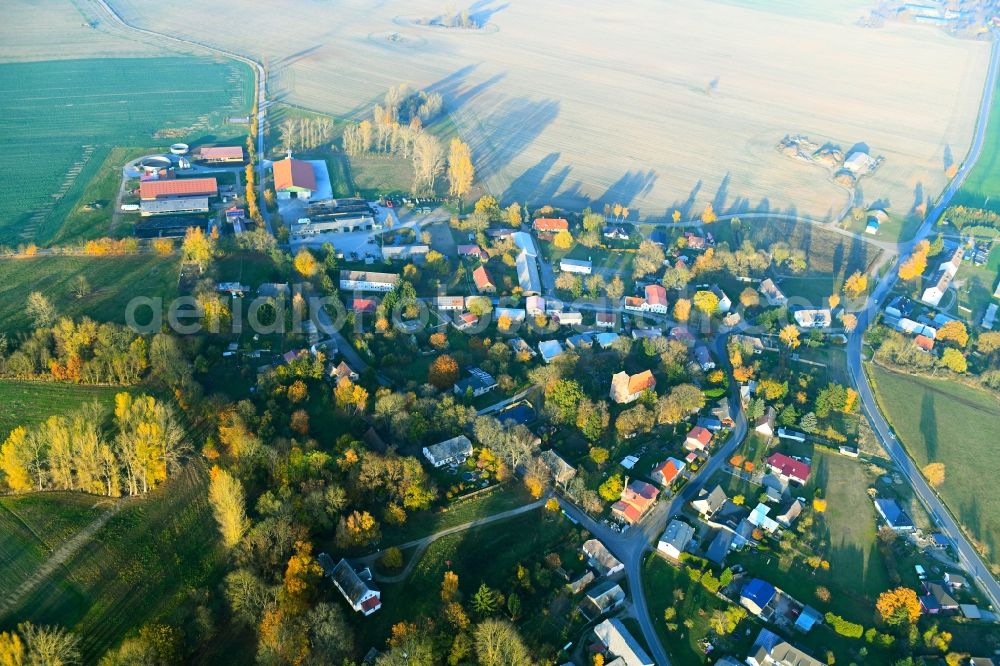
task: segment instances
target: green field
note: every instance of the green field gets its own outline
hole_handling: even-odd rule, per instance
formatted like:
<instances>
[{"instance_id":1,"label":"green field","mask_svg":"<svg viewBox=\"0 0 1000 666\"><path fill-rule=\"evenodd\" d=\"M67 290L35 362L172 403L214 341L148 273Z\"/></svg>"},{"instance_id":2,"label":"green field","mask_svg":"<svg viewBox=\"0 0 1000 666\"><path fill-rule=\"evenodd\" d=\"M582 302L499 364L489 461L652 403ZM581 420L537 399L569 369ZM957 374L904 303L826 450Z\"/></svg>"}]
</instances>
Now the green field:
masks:
<instances>
[{"instance_id":1,"label":"green field","mask_svg":"<svg viewBox=\"0 0 1000 666\"><path fill-rule=\"evenodd\" d=\"M242 140L243 127L225 124L228 117L247 114L252 99L253 81L249 68L241 64L196 58L173 57L69 60L2 64L0 70L0 128L5 158L0 165L0 243L12 245L32 241L41 243L107 234L107 229L74 228L72 234L61 234L64 217L74 210L93 179L106 171L102 167L115 146L166 146L176 141L196 142Z\"/></svg>"},{"instance_id":2,"label":"green field","mask_svg":"<svg viewBox=\"0 0 1000 666\"><path fill-rule=\"evenodd\" d=\"M1000 212L1000 105L992 103L982 153L953 199L951 204L983 208ZM997 81L994 97L1000 96L1000 80Z\"/></svg>"},{"instance_id":3,"label":"green field","mask_svg":"<svg viewBox=\"0 0 1000 666\"><path fill-rule=\"evenodd\" d=\"M123 389L111 387L88 386L50 382L40 382L0 380L0 405L4 405L0 412L0 443L4 440L12 429L20 425L32 425L43 421L52 414L69 412L86 403L96 401L109 406L113 404L114 395Z\"/></svg>"},{"instance_id":4,"label":"green field","mask_svg":"<svg viewBox=\"0 0 1000 666\"><path fill-rule=\"evenodd\" d=\"M350 159L350 177L356 189L363 196L371 198L381 194L396 192L409 193L413 183L413 166L409 160L390 156L355 156Z\"/></svg>"},{"instance_id":5,"label":"green field","mask_svg":"<svg viewBox=\"0 0 1000 666\"><path fill-rule=\"evenodd\" d=\"M988 393L950 381L899 374L873 365L869 367L881 408L919 468L933 461L942 462L946 465L945 480L939 491L951 511L971 534L988 549L995 563L1000 545L1000 496L993 485L993 474L1000 472L995 447L1000 426L1000 401Z\"/></svg>"},{"instance_id":6,"label":"green field","mask_svg":"<svg viewBox=\"0 0 1000 666\"><path fill-rule=\"evenodd\" d=\"M32 495L0 498L0 600L12 592L46 560L54 550L85 526L94 520L105 510L95 506L98 498L80 493L40 493Z\"/></svg>"},{"instance_id":7,"label":"green field","mask_svg":"<svg viewBox=\"0 0 1000 666\"><path fill-rule=\"evenodd\" d=\"M34 291L40 291L50 299L60 315L73 317L88 316L96 320L124 323L125 307L129 299L137 296L160 297L164 302L176 295L178 260L174 257L161 257L150 255L99 257L45 256L0 259L0 332L23 330L31 327L31 322L25 311L24 305L29 294ZM92 291L81 299L74 294L74 281L78 275L84 275Z\"/></svg>"},{"instance_id":8,"label":"green field","mask_svg":"<svg viewBox=\"0 0 1000 666\"><path fill-rule=\"evenodd\" d=\"M179 477L144 498L131 500L85 545L0 618L0 629L8 629L24 619L41 624L58 624L73 630L82 638L83 663L95 663L102 654L122 640L131 631L150 621L181 625L186 609L196 602L189 594L197 587L211 587L221 581L223 557L207 498L207 472L191 465ZM57 521L41 509L34 521L42 527L52 523L67 534L88 521L82 497L92 504L101 498L90 496L57 499L53 494L50 508L60 516ZM11 542L37 552L23 555L14 565L31 567L47 558L35 539L23 530L12 539L10 531L0 544L9 548ZM4 583L18 574L5 568L0 575ZM14 500L15 503L39 500L35 497Z\"/></svg>"}]
</instances>

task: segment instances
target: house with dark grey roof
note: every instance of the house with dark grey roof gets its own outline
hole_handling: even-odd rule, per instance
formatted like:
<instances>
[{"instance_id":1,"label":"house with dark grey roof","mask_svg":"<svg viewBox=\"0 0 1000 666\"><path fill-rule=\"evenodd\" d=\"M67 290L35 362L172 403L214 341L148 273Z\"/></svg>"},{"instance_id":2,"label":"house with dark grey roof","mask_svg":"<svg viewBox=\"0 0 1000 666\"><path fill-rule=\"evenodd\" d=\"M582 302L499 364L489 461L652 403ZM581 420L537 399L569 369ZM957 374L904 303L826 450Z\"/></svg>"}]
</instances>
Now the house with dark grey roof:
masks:
<instances>
[{"instance_id":1,"label":"house with dark grey roof","mask_svg":"<svg viewBox=\"0 0 1000 666\"><path fill-rule=\"evenodd\" d=\"M468 369L469 376L457 382L454 386L453 390L456 395L465 395L468 391L472 391L473 396L477 397L486 394L498 386L497 382L494 377L479 367Z\"/></svg>"},{"instance_id":2,"label":"house with dark grey roof","mask_svg":"<svg viewBox=\"0 0 1000 666\"><path fill-rule=\"evenodd\" d=\"M691 506L703 517L710 517L723 507L729 500L721 486L717 485L710 493L702 488L695 500L691 501Z\"/></svg>"},{"instance_id":3,"label":"house with dark grey roof","mask_svg":"<svg viewBox=\"0 0 1000 666\"><path fill-rule=\"evenodd\" d=\"M321 553L317 559L323 570L326 577L330 578L334 585L338 589L354 610L366 616L373 614L381 607L380 592L370 580L370 573L364 578L343 558L336 565L327 553Z\"/></svg>"},{"instance_id":4,"label":"house with dark grey roof","mask_svg":"<svg viewBox=\"0 0 1000 666\"><path fill-rule=\"evenodd\" d=\"M435 467L441 467L447 464L464 462L473 453L473 447L471 442L464 434L428 447L423 448L423 456Z\"/></svg>"},{"instance_id":5,"label":"house with dark grey roof","mask_svg":"<svg viewBox=\"0 0 1000 666\"><path fill-rule=\"evenodd\" d=\"M625 602L625 593L619 584L612 580L605 580L589 589L580 605L581 610L585 616L592 620L618 609Z\"/></svg>"}]
</instances>

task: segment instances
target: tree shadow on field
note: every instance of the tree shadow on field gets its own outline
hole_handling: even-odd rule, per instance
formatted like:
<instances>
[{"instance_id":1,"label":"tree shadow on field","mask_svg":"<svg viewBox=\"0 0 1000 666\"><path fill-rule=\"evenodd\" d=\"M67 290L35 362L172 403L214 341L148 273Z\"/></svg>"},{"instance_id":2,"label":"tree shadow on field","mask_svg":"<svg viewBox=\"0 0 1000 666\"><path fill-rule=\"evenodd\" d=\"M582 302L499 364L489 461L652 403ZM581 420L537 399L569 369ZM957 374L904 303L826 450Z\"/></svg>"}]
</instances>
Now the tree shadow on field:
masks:
<instances>
[{"instance_id":1,"label":"tree shadow on field","mask_svg":"<svg viewBox=\"0 0 1000 666\"><path fill-rule=\"evenodd\" d=\"M452 111L459 109L466 103L505 78L505 73L497 74L485 80L471 85L469 80L472 73L479 67L478 63L468 65L425 87L425 91L429 93L438 93L442 96L446 110Z\"/></svg>"},{"instance_id":2,"label":"tree shadow on field","mask_svg":"<svg viewBox=\"0 0 1000 666\"><path fill-rule=\"evenodd\" d=\"M725 209L726 202L728 195L728 190L731 179L731 173L727 171L722 180L712 201L712 205L713 209L717 214L722 213Z\"/></svg>"},{"instance_id":3,"label":"tree shadow on field","mask_svg":"<svg viewBox=\"0 0 1000 666\"><path fill-rule=\"evenodd\" d=\"M560 104L557 100L536 101L521 97L503 100L489 115L478 120L479 131L470 145L476 158L477 170L485 177L495 175L503 170L543 132L559 116Z\"/></svg>"},{"instance_id":4,"label":"tree shadow on field","mask_svg":"<svg viewBox=\"0 0 1000 666\"><path fill-rule=\"evenodd\" d=\"M921 411L919 424L919 428L924 439L928 463L937 460L938 450L937 427L935 409L935 399L933 395L930 391L925 391L921 403Z\"/></svg>"},{"instance_id":5,"label":"tree shadow on field","mask_svg":"<svg viewBox=\"0 0 1000 666\"><path fill-rule=\"evenodd\" d=\"M606 204L620 203L624 206L629 206L636 197L644 196L650 192L658 177L657 173L651 169L644 172L630 170L624 174L614 183L608 187L604 194L591 202L591 206L597 211Z\"/></svg>"},{"instance_id":6,"label":"tree shadow on field","mask_svg":"<svg viewBox=\"0 0 1000 666\"><path fill-rule=\"evenodd\" d=\"M505 3L492 7L489 6L494 0L477 0L468 9L470 19L480 26L485 26L494 15L508 8L510 3Z\"/></svg>"},{"instance_id":7,"label":"tree shadow on field","mask_svg":"<svg viewBox=\"0 0 1000 666\"><path fill-rule=\"evenodd\" d=\"M515 199L526 202L534 199L535 194L541 187L547 175L560 158L560 153L554 152L548 154L533 166L527 169L510 183L500 199L504 201Z\"/></svg>"},{"instance_id":8,"label":"tree shadow on field","mask_svg":"<svg viewBox=\"0 0 1000 666\"><path fill-rule=\"evenodd\" d=\"M950 145L945 145L943 153L943 169L946 171L955 163L953 153Z\"/></svg>"},{"instance_id":9,"label":"tree shadow on field","mask_svg":"<svg viewBox=\"0 0 1000 666\"><path fill-rule=\"evenodd\" d=\"M680 212L683 220L687 220L690 217L692 209L703 184L700 178L694 185L687 198L683 201L677 201L673 202L666 212L665 217L670 217L675 209Z\"/></svg>"}]
</instances>

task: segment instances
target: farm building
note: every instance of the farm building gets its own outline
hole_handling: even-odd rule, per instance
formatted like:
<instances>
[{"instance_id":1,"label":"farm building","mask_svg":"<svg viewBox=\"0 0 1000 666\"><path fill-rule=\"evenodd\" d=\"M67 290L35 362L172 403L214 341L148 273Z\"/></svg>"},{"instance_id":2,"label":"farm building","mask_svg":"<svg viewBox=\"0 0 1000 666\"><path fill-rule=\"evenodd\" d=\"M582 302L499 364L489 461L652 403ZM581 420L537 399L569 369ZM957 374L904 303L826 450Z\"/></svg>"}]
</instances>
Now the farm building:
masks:
<instances>
[{"instance_id":1,"label":"farm building","mask_svg":"<svg viewBox=\"0 0 1000 666\"><path fill-rule=\"evenodd\" d=\"M937 307L958 271L964 256L964 249L960 244L952 252L945 261L940 264L929 287L925 289L920 300L929 306Z\"/></svg>"},{"instance_id":2,"label":"farm building","mask_svg":"<svg viewBox=\"0 0 1000 666\"><path fill-rule=\"evenodd\" d=\"M306 161L293 159L290 155L284 159L272 163L272 169L274 177L274 186L278 199L309 199L317 188L316 176L312 165Z\"/></svg>"},{"instance_id":3,"label":"farm building","mask_svg":"<svg viewBox=\"0 0 1000 666\"><path fill-rule=\"evenodd\" d=\"M387 273L360 271L341 271L340 280L340 288L346 290L388 292L392 290L399 281L399 275Z\"/></svg>"},{"instance_id":4,"label":"farm building","mask_svg":"<svg viewBox=\"0 0 1000 666\"><path fill-rule=\"evenodd\" d=\"M219 146L215 147L203 147L198 150L198 159L204 162L213 164L232 163L241 163L245 160L242 146Z\"/></svg>"},{"instance_id":5,"label":"farm building","mask_svg":"<svg viewBox=\"0 0 1000 666\"><path fill-rule=\"evenodd\" d=\"M585 541L582 545L582 551L588 560L588 564L592 567L600 574L606 576L611 576L624 570L624 565L606 547L602 542L595 538Z\"/></svg>"},{"instance_id":6,"label":"farm building","mask_svg":"<svg viewBox=\"0 0 1000 666\"><path fill-rule=\"evenodd\" d=\"M536 258L529 255L526 251L522 251L516 258L516 268L518 280L523 293L526 295L538 295L541 291L541 283Z\"/></svg>"},{"instance_id":7,"label":"farm building","mask_svg":"<svg viewBox=\"0 0 1000 666\"><path fill-rule=\"evenodd\" d=\"M564 258L560 260L560 271L588 275L592 273L592 263L589 261Z\"/></svg>"},{"instance_id":8,"label":"farm building","mask_svg":"<svg viewBox=\"0 0 1000 666\"><path fill-rule=\"evenodd\" d=\"M213 198L218 195L218 186L215 178L190 178L188 179L166 179L141 181L140 186L140 200L147 201L184 198L189 197L202 197Z\"/></svg>"},{"instance_id":9,"label":"farm building","mask_svg":"<svg viewBox=\"0 0 1000 666\"><path fill-rule=\"evenodd\" d=\"M611 664L619 662L625 666L655 666L653 661L620 620L616 618L612 618L603 621L594 628L595 637L606 647L609 654L615 656L613 661L610 657L606 663Z\"/></svg>"},{"instance_id":10,"label":"farm building","mask_svg":"<svg viewBox=\"0 0 1000 666\"><path fill-rule=\"evenodd\" d=\"M140 219L134 226L134 235L138 238L179 238L185 236L188 228L197 227L207 232L207 220L203 217L169 216L154 216Z\"/></svg>"},{"instance_id":11,"label":"farm building","mask_svg":"<svg viewBox=\"0 0 1000 666\"><path fill-rule=\"evenodd\" d=\"M207 196L194 196L192 197L150 200L144 200L140 202L140 216L147 217L161 215L192 214L209 212L209 202Z\"/></svg>"},{"instance_id":12,"label":"farm building","mask_svg":"<svg viewBox=\"0 0 1000 666\"><path fill-rule=\"evenodd\" d=\"M530 256L537 257L538 253L537 247L533 238L529 233L518 231L512 233L511 237L516 247Z\"/></svg>"}]
</instances>

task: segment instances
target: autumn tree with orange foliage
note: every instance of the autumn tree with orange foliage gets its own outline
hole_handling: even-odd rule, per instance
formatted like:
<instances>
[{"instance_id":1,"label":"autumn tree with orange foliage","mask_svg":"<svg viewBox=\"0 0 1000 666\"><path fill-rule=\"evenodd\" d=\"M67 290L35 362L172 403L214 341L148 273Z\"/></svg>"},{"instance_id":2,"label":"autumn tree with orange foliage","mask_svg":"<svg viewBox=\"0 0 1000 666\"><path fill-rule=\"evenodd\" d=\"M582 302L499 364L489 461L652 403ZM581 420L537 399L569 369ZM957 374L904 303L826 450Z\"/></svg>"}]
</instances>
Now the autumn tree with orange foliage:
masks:
<instances>
[{"instance_id":1,"label":"autumn tree with orange foliage","mask_svg":"<svg viewBox=\"0 0 1000 666\"><path fill-rule=\"evenodd\" d=\"M880 594L876 604L876 609L881 619L887 624L895 626L903 624L914 624L919 619L921 608L916 592L912 589L905 587L899 587L892 590L888 590Z\"/></svg>"},{"instance_id":2,"label":"autumn tree with orange foliage","mask_svg":"<svg viewBox=\"0 0 1000 666\"><path fill-rule=\"evenodd\" d=\"M909 258L900 265L898 273L900 279L910 281L919 278L927 268L927 260L930 247L930 243L925 239L920 241Z\"/></svg>"},{"instance_id":3,"label":"autumn tree with orange foliage","mask_svg":"<svg viewBox=\"0 0 1000 666\"><path fill-rule=\"evenodd\" d=\"M459 367L457 361L449 355L445 354L436 359L431 365L428 372L428 382L441 390L447 389L455 384L459 376Z\"/></svg>"},{"instance_id":4,"label":"autumn tree with orange foliage","mask_svg":"<svg viewBox=\"0 0 1000 666\"><path fill-rule=\"evenodd\" d=\"M701 221L706 224L713 223L719 219L714 209L713 203L707 203L701 215Z\"/></svg>"}]
</instances>

